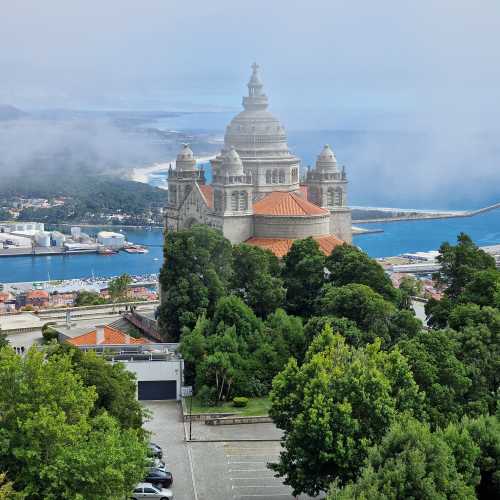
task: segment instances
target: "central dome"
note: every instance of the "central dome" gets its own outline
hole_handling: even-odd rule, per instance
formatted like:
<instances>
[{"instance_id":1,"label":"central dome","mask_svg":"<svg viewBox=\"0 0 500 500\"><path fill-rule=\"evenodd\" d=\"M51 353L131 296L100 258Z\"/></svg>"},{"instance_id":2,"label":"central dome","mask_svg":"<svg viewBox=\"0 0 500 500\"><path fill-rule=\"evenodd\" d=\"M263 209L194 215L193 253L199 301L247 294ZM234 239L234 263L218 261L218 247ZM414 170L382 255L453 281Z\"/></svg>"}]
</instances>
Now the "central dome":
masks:
<instances>
[{"instance_id":1,"label":"central dome","mask_svg":"<svg viewBox=\"0 0 500 500\"><path fill-rule=\"evenodd\" d=\"M248 84L248 95L243 98L244 111L235 116L226 129L225 138L225 151L233 146L241 157L246 158L284 156L291 156L288 149L286 132L278 119L267 110L268 102L267 96L263 92L263 86L258 71L258 65L252 64L253 71Z\"/></svg>"}]
</instances>

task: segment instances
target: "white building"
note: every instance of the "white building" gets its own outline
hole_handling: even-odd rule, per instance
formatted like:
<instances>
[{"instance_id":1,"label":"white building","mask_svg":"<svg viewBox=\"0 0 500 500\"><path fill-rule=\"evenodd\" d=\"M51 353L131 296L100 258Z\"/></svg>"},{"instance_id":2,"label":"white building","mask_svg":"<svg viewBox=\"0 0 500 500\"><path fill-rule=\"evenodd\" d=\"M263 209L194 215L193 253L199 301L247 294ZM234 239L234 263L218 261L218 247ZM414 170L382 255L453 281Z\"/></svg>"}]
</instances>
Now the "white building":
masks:
<instances>
[{"instance_id":1,"label":"white building","mask_svg":"<svg viewBox=\"0 0 500 500\"><path fill-rule=\"evenodd\" d=\"M81 228L77 226L73 226L75 227L71 227L71 237L76 241L78 241L81 235Z\"/></svg>"},{"instance_id":2,"label":"white building","mask_svg":"<svg viewBox=\"0 0 500 500\"><path fill-rule=\"evenodd\" d=\"M57 231L53 231L55 232L52 232L51 237L53 244L57 247L62 247L64 244L66 239L65 235Z\"/></svg>"},{"instance_id":3,"label":"white building","mask_svg":"<svg viewBox=\"0 0 500 500\"><path fill-rule=\"evenodd\" d=\"M60 333L60 339L65 341L83 350L92 350L99 354L106 355L106 359L113 363L122 362L127 370L135 374L137 382L137 396L139 400L180 400L183 377L183 361L177 350L179 344L165 344L153 343L143 338L135 339L120 330L110 325L97 325L94 329L83 334L70 338L66 335Z\"/></svg>"},{"instance_id":4,"label":"white building","mask_svg":"<svg viewBox=\"0 0 500 500\"><path fill-rule=\"evenodd\" d=\"M38 231L34 236L35 242L37 246L42 247L50 247L51 245L51 234L48 232L42 231Z\"/></svg>"},{"instance_id":5,"label":"white building","mask_svg":"<svg viewBox=\"0 0 500 500\"><path fill-rule=\"evenodd\" d=\"M106 247L118 250L124 247L125 243L125 238L124 234L105 231L98 232L97 239L98 243Z\"/></svg>"}]
</instances>

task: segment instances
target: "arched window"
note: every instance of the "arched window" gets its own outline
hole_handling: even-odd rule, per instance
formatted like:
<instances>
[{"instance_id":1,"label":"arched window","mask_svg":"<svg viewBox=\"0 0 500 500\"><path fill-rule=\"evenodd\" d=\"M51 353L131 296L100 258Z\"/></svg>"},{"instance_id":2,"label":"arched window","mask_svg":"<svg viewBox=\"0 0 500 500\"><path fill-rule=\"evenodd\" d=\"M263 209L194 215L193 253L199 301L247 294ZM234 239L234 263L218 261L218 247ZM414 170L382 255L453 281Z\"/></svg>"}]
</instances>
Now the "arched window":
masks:
<instances>
[{"instance_id":1,"label":"arched window","mask_svg":"<svg viewBox=\"0 0 500 500\"><path fill-rule=\"evenodd\" d=\"M238 210L238 192L233 192L231 195L231 210L236 211Z\"/></svg>"},{"instance_id":2,"label":"arched window","mask_svg":"<svg viewBox=\"0 0 500 500\"><path fill-rule=\"evenodd\" d=\"M328 189L327 198L327 205L330 206L334 206L335 204L335 193L332 187Z\"/></svg>"},{"instance_id":3,"label":"arched window","mask_svg":"<svg viewBox=\"0 0 500 500\"><path fill-rule=\"evenodd\" d=\"M343 202L343 194L341 189L336 189L335 194L334 205L337 206L342 206Z\"/></svg>"},{"instance_id":4,"label":"arched window","mask_svg":"<svg viewBox=\"0 0 500 500\"><path fill-rule=\"evenodd\" d=\"M248 209L248 193L244 191L241 191L239 194L239 209L243 211Z\"/></svg>"},{"instance_id":5,"label":"arched window","mask_svg":"<svg viewBox=\"0 0 500 500\"><path fill-rule=\"evenodd\" d=\"M298 182L298 168L293 168L292 171L292 183L294 183Z\"/></svg>"},{"instance_id":6,"label":"arched window","mask_svg":"<svg viewBox=\"0 0 500 500\"><path fill-rule=\"evenodd\" d=\"M177 188L176 186L172 186L169 190L169 199L170 203L175 204L177 203Z\"/></svg>"},{"instance_id":7,"label":"arched window","mask_svg":"<svg viewBox=\"0 0 500 500\"><path fill-rule=\"evenodd\" d=\"M216 191L214 194L214 208L216 211L220 211L223 210L223 199L222 194L220 191Z\"/></svg>"},{"instance_id":8,"label":"arched window","mask_svg":"<svg viewBox=\"0 0 500 500\"><path fill-rule=\"evenodd\" d=\"M279 173L279 182L280 184L284 184L285 182L285 174L284 170L280 170Z\"/></svg>"},{"instance_id":9,"label":"arched window","mask_svg":"<svg viewBox=\"0 0 500 500\"><path fill-rule=\"evenodd\" d=\"M276 169L275 168L272 172L272 183L275 184L278 182L278 173Z\"/></svg>"},{"instance_id":10,"label":"arched window","mask_svg":"<svg viewBox=\"0 0 500 500\"><path fill-rule=\"evenodd\" d=\"M272 180L272 175L271 170L266 170L266 184L271 184Z\"/></svg>"}]
</instances>

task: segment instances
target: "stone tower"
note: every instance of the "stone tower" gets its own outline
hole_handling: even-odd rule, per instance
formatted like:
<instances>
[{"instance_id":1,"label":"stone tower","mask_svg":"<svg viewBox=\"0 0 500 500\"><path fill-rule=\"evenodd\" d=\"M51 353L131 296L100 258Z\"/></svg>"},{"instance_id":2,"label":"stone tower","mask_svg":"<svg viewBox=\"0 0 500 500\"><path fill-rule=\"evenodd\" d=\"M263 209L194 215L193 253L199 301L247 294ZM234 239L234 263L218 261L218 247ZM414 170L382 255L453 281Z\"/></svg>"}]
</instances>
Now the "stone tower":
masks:
<instances>
[{"instance_id":1,"label":"stone tower","mask_svg":"<svg viewBox=\"0 0 500 500\"><path fill-rule=\"evenodd\" d=\"M347 185L348 183L345 168L340 171L338 168L336 157L329 145L325 145L318 157L314 168L308 171L306 179L308 200L317 205L329 210L331 213L331 232L336 234L345 241L351 242L352 238L350 211L347 206Z\"/></svg>"}]
</instances>

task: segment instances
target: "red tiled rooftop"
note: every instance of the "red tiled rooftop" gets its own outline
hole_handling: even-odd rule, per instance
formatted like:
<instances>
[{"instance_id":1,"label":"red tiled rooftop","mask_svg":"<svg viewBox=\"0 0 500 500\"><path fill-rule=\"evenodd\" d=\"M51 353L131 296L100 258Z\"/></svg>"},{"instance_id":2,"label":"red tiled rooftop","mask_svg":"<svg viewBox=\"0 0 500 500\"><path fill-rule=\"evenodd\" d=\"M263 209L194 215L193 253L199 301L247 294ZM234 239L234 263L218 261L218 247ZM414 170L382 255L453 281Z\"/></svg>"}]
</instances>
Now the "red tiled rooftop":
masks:
<instances>
[{"instance_id":1,"label":"red tiled rooftop","mask_svg":"<svg viewBox=\"0 0 500 500\"><path fill-rule=\"evenodd\" d=\"M48 298L49 296L49 292L45 290L31 290L26 293L26 297L30 299L35 298Z\"/></svg>"},{"instance_id":2,"label":"red tiled rooftop","mask_svg":"<svg viewBox=\"0 0 500 500\"><path fill-rule=\"evenodd\" d=\"M293 239L269 238L261 238L253 237L244 242L247 244L255 246L272 251L276 256L280 258L287 254L295 240ZM326 235L312 238L318 242L321 251L326 255L329 255L335 247L345 243L334 235Z\"/></svg>"},{"instance_id":3,"label":"red tiled rooftop","mask_svg":"<svg viewBox=\"0 0 500 500\"><path fill-rule=\"evenodd\" d=\"M209 185L200 185L199 187L202 193L202 194L206 201L207 205L209 208L213 208L213 186Z\"/></svg>"},{"instance_id":4,"label":"red tiled rooftop","mask_svg":"<svg viewBox=\"0 0 500 500\"><path fill-rule=\"evenodd\" d=\"M130 336L121 331L110 326L104 326L104 339L97 343L97 331L93 330L89 332L67 340L67 342L75 346L92 345L113 345L136 344L148 344L151 342L144 338L139 338L137 339Z\"/></svg>"},{"instance_id":5,"label":"red tiled rooftop","mask_svg":"<svg viewBox=\"0 0 500 500\"><path fill-rule=\"evenodd\" d=\"M330 212L308 201L302 196L298 194L289 192L274 191L265 196L264 198L254 203L253 208L255 215L283 216L314 216L325 215Z\"/></svg>"}]
</instances>

